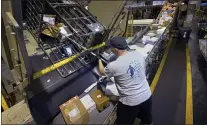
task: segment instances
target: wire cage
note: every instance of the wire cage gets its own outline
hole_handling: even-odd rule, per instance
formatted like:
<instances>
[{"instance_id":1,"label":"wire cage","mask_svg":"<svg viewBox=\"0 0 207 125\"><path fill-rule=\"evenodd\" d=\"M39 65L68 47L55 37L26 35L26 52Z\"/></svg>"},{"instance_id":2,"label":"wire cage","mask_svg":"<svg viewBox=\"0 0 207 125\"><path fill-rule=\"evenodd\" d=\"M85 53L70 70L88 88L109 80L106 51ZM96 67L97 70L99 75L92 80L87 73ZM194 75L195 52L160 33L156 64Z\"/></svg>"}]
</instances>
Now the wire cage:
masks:
<instances>
[{"instance_id":1,"label":"wire cage","mask_svg":"<svg viewBox=\"0 0 207 125\"><path fill-rule=\"evenodd\" d=\"M99 23L96 18L92 15L82 6L76 1L68 0L28 0L26 3L26 14L25 12L26 17L25 22L26 22L26 26L29 31L34 37L36 39L39 46L44 52L53 64L65 59L86 49L92 45L94 45L93 40L95 35L102 33L106 30L104 26ZM92 62L96 60L96 59L92 54L88 54L80 57L73 61L64 65L57 69L62 77L66 77L72 73ZM61 25L58 28L57 25Z\"/></svg>"}]
</instances>

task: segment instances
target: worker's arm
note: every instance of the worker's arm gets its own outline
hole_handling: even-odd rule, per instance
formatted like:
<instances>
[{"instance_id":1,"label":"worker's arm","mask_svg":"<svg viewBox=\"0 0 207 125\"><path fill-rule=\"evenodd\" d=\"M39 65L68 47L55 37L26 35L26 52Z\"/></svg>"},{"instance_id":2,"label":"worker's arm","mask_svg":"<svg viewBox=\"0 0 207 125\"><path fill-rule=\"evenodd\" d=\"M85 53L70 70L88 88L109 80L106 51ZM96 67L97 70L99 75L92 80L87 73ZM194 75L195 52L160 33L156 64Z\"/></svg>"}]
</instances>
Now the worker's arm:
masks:
<instances>
[{"instance_id":1,"label":"worker's arm","mask_svg":"<svg viewBox=\"0 0 207 125\"><path fill-rule=\"evenodd\" d=\"M98 66L100 74L108 77L109 78L113 77L112 69L110 64L109 64L105 67L104 68L103 64L101 60L98 61Z\"/></svg>"},{"instance_id":2,"label":"worker's arm","mask_svg":"<svg viewBox=\"0 0 207 125\"><path fill-rule=\"evenodd\" d=\"M101 75L105 75L104 72L104 67L102 62L100 58L98 61L98 65L99 71Z\"/></svg>"}]
</instances>

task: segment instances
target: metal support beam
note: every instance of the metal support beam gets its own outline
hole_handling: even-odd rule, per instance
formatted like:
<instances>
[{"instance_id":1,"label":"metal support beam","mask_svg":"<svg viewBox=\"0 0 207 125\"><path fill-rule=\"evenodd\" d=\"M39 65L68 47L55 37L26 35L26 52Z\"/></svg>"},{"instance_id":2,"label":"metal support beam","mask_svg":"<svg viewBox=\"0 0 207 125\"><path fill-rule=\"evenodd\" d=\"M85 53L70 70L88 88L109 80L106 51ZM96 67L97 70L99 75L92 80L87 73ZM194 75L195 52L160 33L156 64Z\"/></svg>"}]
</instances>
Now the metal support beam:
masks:
<instances>
[{"instance_id":1,"label":"metal support beam","mask_svg":"<svg viewBox=\"0 0 207 125\"><path fill-rule=\"evenodd\" d=\"M21 1L23 0L11 0L12 12L14 14L12 14L14 18L17 22L22 29L23 23L22 12L22 8Z\"/></svg>"},{"instance_id":2,"label":"metal support beam","mask_svg":"<svg viewBox=\"0 0 207 125\"><path fill-rule=\"evenodd\" d=\"M32 70L30 66L30 62L28 56L28 55L25 44L22 29L16 21L10 12L8 12L6 13L7 17L8 27L7 26L8 37L12 43L12 49L15 52L13 56L13 63L15 67L14 70L18 72L18 76L20 76L21 77L19 81L20 82L22 83L26 79L28 78L28 82L30 82L30 78L32 74Z\"/></svg>"},{"instance_id":3,"label":"metal support beam","mask_svg":"<svg viewBox=\"0 0 207 125\"><path fill-rule=\"evenodd\" d=\"M1 19L2 23L1 33L2 39L1 38L2 42L1 43L2 47L2 51L4 55L2 55L3 58L6 63L7 65L8 63L9 68L12 69L14 68L12 61L11 53L10 52L9 47L10 49L9 44L9 40L7 38L6 29L5 29L8 24L6 20L6 12L12 12L11 5L11 1L9 0L5 1L2 1L2 15Z\"/></svg>"}]
</instances>

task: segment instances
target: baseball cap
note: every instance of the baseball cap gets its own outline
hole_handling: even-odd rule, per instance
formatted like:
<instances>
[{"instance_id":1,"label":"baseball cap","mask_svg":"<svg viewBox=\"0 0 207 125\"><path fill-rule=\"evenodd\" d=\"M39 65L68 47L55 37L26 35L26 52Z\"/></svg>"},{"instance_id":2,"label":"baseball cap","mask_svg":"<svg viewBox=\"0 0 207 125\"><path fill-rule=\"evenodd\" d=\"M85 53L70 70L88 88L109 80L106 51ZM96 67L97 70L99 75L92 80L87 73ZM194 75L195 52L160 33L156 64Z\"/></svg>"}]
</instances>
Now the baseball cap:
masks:
<instances>
[{"instance_id":1,"label":"baseball cap","mask_svg":"<svg viewBox=\"0 0 207 125\"><path fill-rule=\"evenodd\" d=\"M106 42L106 45L107 47L111 47L116 48L120 50L124 50L128 48L127 43L124 37L123 37L118 36L114 37Z\"/></svg>"}]
</instances>

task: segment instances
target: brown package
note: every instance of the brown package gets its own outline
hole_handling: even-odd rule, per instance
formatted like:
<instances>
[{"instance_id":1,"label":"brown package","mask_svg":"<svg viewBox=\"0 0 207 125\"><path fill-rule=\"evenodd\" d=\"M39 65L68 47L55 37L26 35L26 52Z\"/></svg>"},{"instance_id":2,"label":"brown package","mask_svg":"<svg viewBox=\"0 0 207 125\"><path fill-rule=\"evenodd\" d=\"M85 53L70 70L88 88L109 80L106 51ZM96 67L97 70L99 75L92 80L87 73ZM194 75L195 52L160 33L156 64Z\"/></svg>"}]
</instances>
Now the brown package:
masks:
<instances>
[{"instance_id":1,"label":"brown package","mask_svg":"<svg viewBox=\"0 0 207 125\"><path fill-rule=\"evenodd\" d=\"M88 124L89 119L89 115L88 112L84 106L81 102L78 96L75 96L75 97L64 103L65 104L60 105L60 109L66 123L67 124Z\"/></svg>"},{"instance_id":2,"label":"brown package","mask_svg":"<svg viewBox=\"0 0 207 125\"><path fill-rule=\"evenodd\" d=\"M51 26L51 25L47 27L42 31L42 35L43 34L47 36L54 37L52 38L57 38L59 36L60 30L58 27L54 26Z\"/></svg>"},{"instance_id":3,"label":"brown package","mask_svg":"<svg viewBox=\"0 0 207 125\"><path fill-rule=\"evenodd\" d=\"M103 111L105 108L109 106L109 98L103 94L100 90L96 90L96 91L92 93L91 97L94 101L96 103L96 107L99 112Z\"/></svg>"}]
</instances>

